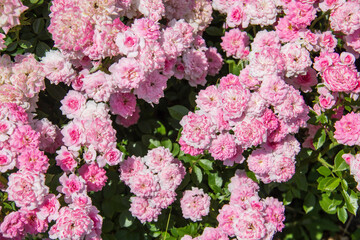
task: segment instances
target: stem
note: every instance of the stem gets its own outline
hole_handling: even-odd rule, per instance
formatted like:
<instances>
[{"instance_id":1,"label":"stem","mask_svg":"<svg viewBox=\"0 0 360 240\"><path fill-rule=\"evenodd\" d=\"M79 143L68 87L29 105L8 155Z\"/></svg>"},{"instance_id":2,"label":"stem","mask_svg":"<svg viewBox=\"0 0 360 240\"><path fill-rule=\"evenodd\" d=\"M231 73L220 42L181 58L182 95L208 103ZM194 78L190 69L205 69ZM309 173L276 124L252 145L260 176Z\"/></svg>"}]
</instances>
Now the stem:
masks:
<instances>
[{"instance_id":1,"label":"stem","mask_svg":"<svg viewBox=\"0 0 360 240\"><path fill-rule=\"evenodd\" d=\"M172 207L170 207L170 210L167 222L165 234L163 240L166 240L168 228L170 220L171 215Z\"/></svg>"},{"instance_id":2,"label":"stem","mask_svg":"<svg viewBox=\"0 0 360 240\"><path fill-rule=\"evenodd\" d=\"M347 230L350 225L350 224L352 221L354 217L355 216L351 214L350 218L347 223L343 232L343 234L347 233Z\"/></svg>"},{"instance_id":3,"label":"stem","mask_svg":"<svg viewBox=\"0 0 360 240\"><path fill-rule=\"evenodd\" d=\"M310 27L311 30L314 28L315 24L325 17L327 15L330 13L330 10L329 10L324 13L319 17L315 19L312 23Z\"/></svg>"},{"instance_id":4,"label":"stem","mask_svg":"<svg viewBox=\"0 0 360 240\"><path fill-rule=\"evenodd\" d=\"M329 168L333 169L334 167L330 164L326 162L323 158L320 157L323 155L319 154L318 157L318 161L323 165L328 168Z\"/></svg>"}]
</instances>

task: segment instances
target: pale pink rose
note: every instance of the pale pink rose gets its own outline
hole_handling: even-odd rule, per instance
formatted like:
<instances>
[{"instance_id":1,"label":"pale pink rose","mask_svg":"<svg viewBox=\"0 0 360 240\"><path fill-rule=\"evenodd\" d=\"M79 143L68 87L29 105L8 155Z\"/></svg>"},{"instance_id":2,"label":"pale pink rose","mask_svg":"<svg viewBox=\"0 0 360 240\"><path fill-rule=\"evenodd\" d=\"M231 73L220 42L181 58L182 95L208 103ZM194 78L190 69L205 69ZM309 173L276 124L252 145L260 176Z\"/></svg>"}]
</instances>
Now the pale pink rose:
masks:
<instances>
[{"instance_id":1,"label":"pale pink rose","mask_svg":"<svg viewBox=\"0 0 360 240\"><path fill-rule=\"evenodd\" d=\"M62 207L59 212L59 217L56 219L56 223L50 228L49 233L49 237L52 239L83 239L86 235L90 234L93 228L94 223L86 211L80 208L74 209L67 207Z\"/></svg>"},{"instance_id":2,"label":"pale pink rose","mask_svg":"<svg viewBox=\"0 0 360 240\"><path fill-rule=\"evenodd\" d=\"M84 164L78 171L80 175L86 182L88 192L89 191L100 191L105 185L107 180L106 171L102 168L100 168L97 164L93 164L89 165L88 164Z\"/></svg>"},{"instance_id":3,"label":"pale pink rose","mask_svg":"<svg viewBox=\"0 0 360 240\"><path fill-rule=\"evenodd\" d=\"M79 117L85 106L86 100L85 96L79 92L78 91L70 90L64 98L64 99L60 101L62 105L60 109L64 115L71 119L77 117Z\"/></svg>"},{"instance_id":4,"label":"pale pink rose","mask_svg":"<svg viewBox=\"0 0 360 240\"><path fill-rule=\"evenodd\" d=\"M158 177L153 174L149 171L142 171L144 172L139 172L135 175L130 178L130 183L129 185L131 190L130 191L136 195L140 197L149 197L154 196L155 192L159 190L159 186Z\"/></svg>"},{"instance_id":5,"label":"pale pink rose","mask_svg":"<svg viewBox=\"0 0 360 240\"><path fill-rule=\"evenodd\" d=\"M18 156L17 161L17 168L21 170L25 170L37 172L46 173L47 170L49 166L49 160L45 154L37 149L26 149Z\"/></svg>"},{"instance_id":6,"label":"pale pink rose","mask_svg":"<svg viewBox=\"0 0 360 240\"><path fill-rule=\"evenodd\" d=\"M41 173L29 172L31 171L20 171L13 173L9 176L8 188L5 190L8 194L8 200L15 202L16 206L21 207L28 208L26 209L32 210L36 208L41 205L49 191L49 188L45 184L45 175Z\"/></svg>"},{"instance_id":7,"label":"pale pink rose","mask_svg":"<svg viewBox=\"0 0 360 240\"><path fill-rule=\"evenodd\" d=\"M79 120L74 120L67 124L61 131L63 138L64 145L68 147L69 151L70 150L76 151L79 150L81 146L85 143L86 139L84 126L83 126L82 122L78 121Z\"/></svg>"},{"instance_id":8,"label":"pale pink rose","mask_svg":"<svg viewBox=\"0 0 360 240\"><path fill-rule=\"evenodd\" d=\"M335 92L350 92L357 88L358 85L360 80L357 71L345 65L336 65L328 67L324 72L323 71L322 77L326 86L331 90Z\"/></svg>"},{"instance_id":9,"label":"pale pink rose","mask_svg":"<svg viewBox=\"0 0 360 240\"><path fill-rule=\"evenodd\" d=\"M47 220L48 222L52 222L50 221L55 220L59 217L59 213L58 213L60 206L60 204L57 197L53 194L48 194L50 195L45 196L43 203L38 207L37 217L42 220L48 219Z\"/></svg>"},{"instance_id":10,"label":"pale pink rose","mask_svg":"<svg viewBox=\"0 0 360 240\"><path fill-rule=\"evenodd\" d=\"M230 31L226 32L224 37L222 37L221 47L226 53L227 57L231 56L237 59L245 59L249 53L249 46L248 48L249 42L249 38L246 33L241 31L238 29L231 29Z\"/></svg>"},{"instance_id":11,"label":"pale pink rose","mask_svg":"<svg viewBox=\"0 0 360 240\"><path fill-rule=\"evenodd\" d=\"M4 173L14 168L16 164L16 161L14 157L12 152L9 150L5 148L4 148L0 150L0 172Z\"/></svg>"},{"instance_id":12,"label":"pale pink rose","mask_svg":"<svg viewBox=\"0 0 360 240\"><path fill-rule=\"evenodd\" d=\"M110 102L110 109L111 113L118 115L119 115L124 118L128 118L130 116L135 112L136 102L136 98L134 94L130 93L124 93L119 92L111 94L109 104Z\"/></svg>"},{"instance_id":13,"label":"pale pink rose","mask_svg":"<svg viewBox=\"0 0 360 240\"><path fill-rule=\"evenodd\" d=\"M210 208L210 197L208 194L204 193L203 189L195 188L197 187L192 187L192 190L187 190L183 193L183 197L180 201L183 217L187 219L190 219L195 222L196 221L201 221L202 217L208 215Z\"/></svg>"},{"instance_id":14,"label":"pale pink rose","mask_svg":"<svg viewBox=\"0 0 360 240\"><path fill-rule=\"evenodd\" d=\"M86 190L86 183L84 179L72 173L72 174L68 176L67 176L65 172L59 179L59 181L61 185L57 187L57 191L62 193L65 194L65 199L68 203L73 194L85 192Z\"/></svg>"},{"instance_id":15,"label":"pale pink rose","mask_svg":"<svg viewBox=\"0 0 360 240\"><path fill-rule=\"evenodd\" d=\"M228 133L224 133L219 135L213 140L209 149L209 152L214 159L222 160L224 161L228 159L230 159L235 156L237 151L234 136Z\"/></svg>"},{"instance_id":16,"label":"pale pink rose","mask_svg":"<svg viewBox=\"0 0 360 240\"><path fill-rule=\"evenodd\" d=\"M55 157L56 163L56 165L60 166L61 169L66 172L71 172L75 169L78 164L77 160L78 154L78 152L74 152L69 150L64 146L60 146L62 147L57 151L56 150L57 156Z\"/></svg>"},{"instance_id":17,"label":"pale pink rose","mask_svg":"<svg viewBox=\"0 0 360 240\"><path fill-rule=\"evenodd\" d=\"M144 73L142 69L139 65L138 61L132 58L122 58L116 63L115 63L109 67L109 71L111 72L112 76L115 86L119 88L122 92L129 92L133 89L134 89L138 88L140 83L142 83L145 79Z\"/></svg>"},{"instance_id":18,"label":"pale pink rose","mask_svg":"<svg viewBox=\"0 0 360 240\"><path fill-rule=\"evenodd\" d=\"M347 114L340 119L339 121L335 122L335 127L334 138L341 144L352 146L355 145L360 145L360 125L358 124L360 121L360 114L352 112L348 114Z\"/></svg>"},{"instance_id":19,"label":"pale pink rose","mask_svg":"<svg viewBox=\"0 0 360 240\"><path fill-rule=\"evenodd\" d=\"M130 209L129 209L133 216L137 217L142 223L148 222L157 221L157 218L161 211L161 208L158 208L148 200L146 198L138 197L131 197L131 204Z\"/></svg>"}]
</instances>

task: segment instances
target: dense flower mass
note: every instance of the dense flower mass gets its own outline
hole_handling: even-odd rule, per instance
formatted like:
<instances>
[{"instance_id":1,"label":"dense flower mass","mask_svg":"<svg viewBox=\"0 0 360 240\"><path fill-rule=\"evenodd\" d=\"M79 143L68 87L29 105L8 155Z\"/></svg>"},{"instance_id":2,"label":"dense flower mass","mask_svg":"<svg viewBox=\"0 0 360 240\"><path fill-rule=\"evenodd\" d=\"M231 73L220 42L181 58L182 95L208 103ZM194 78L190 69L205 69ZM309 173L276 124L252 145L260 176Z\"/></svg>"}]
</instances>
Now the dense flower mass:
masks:
<instances>
[{"instance_id":1,"label":"dense flower mass","mask_svg":"<svg viewBox=\"0 0 360 240\"><path fill-rule=\"evenodd\" d=\"M130 191L137 196L131 197L131 204L130 211L132 215L138 218L142 223L146 222L157 221L158 216L161 212L161 210L166 208L175 201L176 195L175 190L181 183L186 173L182 163L173 157L168 148L159 147L149 151L143 158L132 156L123 161L120 166L120 178L124 183L130 187Z\"/></svg>"},{"instance_id":2,"label":"dense flower mass","mask_svg":"<svg viewBox=\"0 0 360 240\"><path fill-rule=\"evenodd\" d=\"M301 211L292 211L290 219L296 221L296 234L284 237L306 239L335 233L330 223L308 226L307 212L314 221L323 216L320 207L328 213L336 213L341 222L346 223L349 213L356 215L360 188L360 115L359 111L360 81L359 65L360 49L360 0L86 0L62 0L40 1L0 0L0 239L29 239L33 238L95 240L112 237L119 238L150 238L181 238L185 240L270 240L285 227L285 204L297 197L296 204L304 202ZM341 235L350 235L351 218ZM283 196L284 204L274 197ZM277 184L289 181L294 176L294 180L284 185ZM301 220L297 222L298 212L301 212Z\"/></svg>"},{"instance_id":3,"label":"dense flower mass","mask_svg":"<svg viewBox=\"0 0 360 240\"><path fill-rule=\"evenodd\" d=\"M284 213L285 209L282 203L275 198L271 197L267 197L266 199L261 199L258 194L259 185L247 177L244 171L237 170L235 176L230 179L230 183L228 187L231 194L229 204L225 204L219 211L217 218L218 224L217 228L213 229L209 228L205 228L203 234L195 238L185 235L182 240L225 239L236 237L238 239L272 239L275 233L282 230L284 227L284 222L285 218ZM203 205L199 202L193 200L194 207L198 203L197 207L202 209ZM195 214L196 210L192 213Z\"/></svg>"},{"instance_id":4,"label":"dense flower mass","mask_svg":"<svg viewBox=\"0 0 360 240\"><path fill-rule=\"evenodd\" d=\"M215 159L222 160L227 165L231 165L235 162L241 162L245 160L236 156L241 155L242 151L258 146L262 147L262 156L254 157L261 150L255 150L248 159L248 166L262 181L267 182L275 181L280 182L289 180L294 173L295 155L300 151L298 142L291 134L296 133L300 127L306 127L308 109L299 91L288 85L279 75L267 75L262 78L261 86L256 87L249 85L247 73L241 72L240 77L230 74L220 80L219 86L210 86L204 90L201 90L196 100L199 108L195 113L191 112L179 122L183 127L180 143L182 150L186 153L195 155L202 151L207 150ZM278 164L270 165L277 159ZM272 154L267 154L264 159L265 151ZM287 145L291 149L285 149Z\"/></svg>"}]
</instances>

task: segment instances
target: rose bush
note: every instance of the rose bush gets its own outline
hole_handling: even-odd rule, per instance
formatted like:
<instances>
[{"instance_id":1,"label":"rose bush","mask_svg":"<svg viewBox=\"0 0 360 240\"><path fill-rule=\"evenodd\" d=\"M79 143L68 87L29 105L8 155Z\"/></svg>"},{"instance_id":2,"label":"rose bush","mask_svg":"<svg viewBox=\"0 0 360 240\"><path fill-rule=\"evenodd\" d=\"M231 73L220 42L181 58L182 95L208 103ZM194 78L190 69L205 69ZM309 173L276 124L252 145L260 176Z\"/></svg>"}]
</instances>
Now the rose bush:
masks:
<instances>
[{"instance_id":1,"label":"rose bush","mask_svg":"<svg viewBox=\"0 0 360 240\"><path fill-rule=\"evenodd\" d=\"M177 1L171 0L60 0L0 0L0 239L194 239L199 240L222 239L297 239L360 238L358 210L360 171L359 157L360 23L360 0L256 0L252 1L196 0Z\"/></svg>"}]
</instances>

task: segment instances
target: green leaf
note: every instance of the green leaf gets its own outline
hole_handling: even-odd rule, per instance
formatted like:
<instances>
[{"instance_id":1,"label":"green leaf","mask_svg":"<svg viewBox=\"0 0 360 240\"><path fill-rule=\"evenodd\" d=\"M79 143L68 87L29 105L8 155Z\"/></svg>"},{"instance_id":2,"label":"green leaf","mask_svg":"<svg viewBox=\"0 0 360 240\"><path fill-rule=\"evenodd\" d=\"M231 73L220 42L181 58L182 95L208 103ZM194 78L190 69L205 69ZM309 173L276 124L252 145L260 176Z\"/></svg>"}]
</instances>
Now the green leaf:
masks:
<instances>
[{"instance_id":1,"label":"green leaf","mask_svg":"<svg viewBox=\"0 0 360 240\"><path fill-rule=\"evenodd\" d=\"M229 67L229 72L233 74L238 76L240 74L240 70L241 70L239 66L238 66L234 60L230 59L231 60L227 60L226 63L228 63Z\"/></svg>"},{"instance_id":2,"label":"green leaf","mask_svg":"<svg viewBox=\"0 0 360 240\"><path fill-rule=\"evenodd\" d=\"M44 54L51 49L46 43L40 41L36 46L35 52L38 57L42 57L46 55Z\"/></svg>"},{"instance_id":3,"label":"green leaf","mask_svg":"<svg viewBox=\"0 0 360 240\"><path fill-rule=\"evenodd\" d=\"M156 148L161 146L161 144L159 140L151 139L149 139L149 144L150 142L149 147L151 149Z\"/></svg>"},{"instance_id":4,"label":"green leaf","mask_svg":"<svg viewBox=\"0 0 360 240\"><path fill-rule=\"evenodd\" d=\"M336 171L343 171L349 169L349 166L342 157L342 156L344 153L344 151L342 150L340 151L339 151L335 158L334 169Z\"/></svg>"},{"instance_id":5,"label":"green leaf","mask_svg":"<svg viewBox=\"0 0 360 240\"><path fill-rule=\"evenodd\" d=\"M110 200L104 200L102 203L102 210L103 210L102 212L104 213L105 217L112 218L112 216L113 216L115 212L113 208Z\"/></svg>"},{"instance_id":6,"label":"green leaf","mask_svg":"<svg viewBox=\"0 0 360 240\"><path fill-rule=\"evenodd\" d=\"M305 175L299 174L297 174L295 178L295 181L297 186L300 190L307 191L308 185L307 179L306 179Z\"/></svg>"},{"instance_id":7,"label":"green leaf","mask_svg":"<svg viewBox=\"0 0 360 240\"><path fill-rule=\"evenodd\" d=\"M193 166L193 173L195 174L197 182L200 183L202 182L203 178L203 176L202 172L200 168L196 166Z\"/></svg>"},{"instance_id":8,"label":"green leaf","mask_svg":"<svg viewBox=\"0 0 360 240\"><path fill-rule=\"evenodd\" d=\"M349 212L356 216L357 211L358 207L358 198L356 193L352 190L350 196L347 191L343 190L342 189L342 194L344 198L346 205L347 208Z\"/></svg>"},{"instance_id":9,"label":"green leaf","mask_svg":"<svg viewBox=\"0 0 360 240\"><path fill-rule=\"evenodd\" d=\"M304 200L303 208L306 214L307 213L308 213L313 210L316 203L316 199L314 195L315 194L313 194L309 192L306 196Z\"/></svg>"},{"instance_id":10,"label":"green leaf","mask_svg":"<svg viewBox=\"0 0 360 240\"><path fill-rule=\"evenodd\" d=\"M345 108L347 111L351 112L352 110L352 108L350 106L346 105Z\"/></svg>"},{"instance_id":11,"label":"green leaf","mask_svg":"<svg viewBox=\"0 0 360 240\"><path fill-rule=\"evenodd\" d=\"M18 44L17 42L13 42L9 44L6 49L7 51L11 52L15 50L17 48Z\"/></svg>"},{"instance_id":12,"label":"green leaf","mask_svg":"<svg viewBox=\"0 0 360 240\"><path fill-rule=\"evenodd\" d=\"M313 144L316 150L317 150L322 147L326 140L326 132L324 128L322 128L318 130L314 137Z\"/></svg>"},{"instance_id":13,"label":"green leaf","mask_svg":"<svg viewBox=\"0 0 360 240\"><path fill-rule=\"evenodd\" d=\"M105 233L108 233L112 231L114 226L114 224L111 220L107 219L105 219L103 223L102 231Z\"/></svg>"},{"instance_id":14,"label":"green leaf","mask_svg":"<svg viewBox=\"0 0 360 240\"><path fill-rule=\"evenodd\" d=\"M120 214L119 221L119 226L121 227L125 227L125 228L129 227L133 224L134 218L130 212L129 211L125 211Z\"/></svg>"},{"instance_id":15,"label":"green leaf","mask_svg":"<svg viewBox=\"0 0 360 240\"><path fill-rule=\"evenodd\" d=\"M251 171L247 171L246 173L247 177L248 177L254 181L255 182L260 183L260 182L256 177L255 173L254 173Z\"/></svg>"},{"instance_id":16,"label":"green leaf","mask_svg":"<svg viewBox=\"0 0 360 240\"><path fill-rule=\"evenodd\" d=\"M345 206L344 206L340 208L337 208L337 215L339 220L343 223L345 223L348 217L347 211Z\"/></svg>"},{"instance_id":17,"label":"green leaf","mask_svg":"<svg viewBox=\"0 0 360 240\"><path fill-rule=\"evenodd\" d=\"M158 133L164 136L165 134L166 136L166 129L164 125L159 121L156 122L161 126L156 129L156 133Z\"/></svg>"},{"instance_id":18,"label":"green leaf","mask_svg":"<svg viewBox=\"0 0 360 240\"><path fill-rule=\"evenodd\" d=\"M293 198L293 195L291 191L288 191L283 198L283 203L284 205L288 205L292 202Z\"/></svg>"},{"instance_id":19,"label":"green leaf","mask_svg":"<svg viewBox=\"0 0 360 240\"><path fill-rule=\"evenodd\" d=\"M326 177L319 182L318 189L324 191L332 191L336 189L340 183L341 181L341 179L332 177Z\"/></svg>"},{"instance_id":20,"label":"green leaf","mask_svg":"<svg viewBox=\"0 0 360 240\"><path fill-rule=\"evenodd\" d=\"M331 170L328 168L324 166L322 166L318 168L317 171L322 175L326 177L330 175L331 175Z\"/></svg>"},{"instance_id":21,"label":"green leaf","mask_svg":"<svg viewBox=\"0 0 360 240\"><path fill-rule=\"evenodd\" d=\"M213 162L207 159L201 159L199 162L199 164L203 169L208 171L213 170Z\"/></svg>"},{"instance_id":22,"label":"green leaf","mask_svg":"<svg viewBox=\"0 0 360 240\"><path fill-rule=\"evenodd\" d=\"M173 118L180 121L184 116L188 114L189 110L185 107L181 105L176 105L168 108L169 113L171 116Z\"/></svg>"},{"instance_id":23,"label":"green leaf","mask_svg":"<svg viewBox=\"0 0 360 240\"><path fill-rule=\"evenodd\" d=\"M324 211L330 214L334 214L336 213L336 209L339 204L341 204L341 201L340 203L337 201L333 199L330 199L326 194L322 194L322 197L319 202L320 205Z\"/></svg>"},{"instance_id":24,"label":"green leaf","mask_svg":"<svg viewBox=\"0 0 360 240\"><path fill-rule=\"evenodd\" d=\"M179 153L180 151L180 147L179 144L175 143L173 143L172 150L172 154L175 158Z\"/></svg>"},{"instance_id":25,"label":"green leaf","mask_svg":"<svg viewBox=\"0 0 360 240\"><path fill-rule=\"evenodd\" d=\"M33 46L30 41L24 40L20 40L18 43L20 47L24 49L28 49L32 47Z\"/></svg>"},{"instance_id":26,"label":"green leaf","mask_svg":"<svg viewBox=\"0 0 360 240\"><path fill-rule=\"evenodd\" d=\"M216 27L212 26L209 27L205 29L207 30L205 30L208 35L213 36L222 36L223 34L223 29L221 28Z\"/></svg>"},{"instance_id":27,"label":"green leaf","mask_svg":"<svg viewBox=\"0 0 360 240\"><path fill-rule=\"evenodd\" d=\"M344 179L342 179L341 184L343 189L346 191L348 190L348 184L346 180Z\"/></svg>"},{"instance_id":28,"label":"green leaf","mask_svg":"<svg viewBox=\"0 0 360 240\"><path fill-rule=\"evenodd\" d=\"M32 28L33 26L34 33L38 34L43 30L45 26L45 22L43 18L37 18L39 19L35 19L35 21L33 23Z\"/></svg>"},{"instance_id":29,"label":"green leaf","mask_svg":"<svg viewBox=\"0 0 360 240\"><path fill-rule=\"evenodd\" d=\"M165 139L167 140L163 140L160 142L162 143L160 144L166 148L168 148L171 152L172 148L172 143L170 139Z\"/></svg>"},{"instance_id":30,"label":"green leaf","mask_svg":"<svg viewBox=\"0 0 360 240\"><path fill-rule=\"evenodd\" d=\"M359 240L360 238L360 229L359 228L351 235L351 239L354 240Z\"/></svg>"},{"instance_id":31,"label":"green leaf","mask_svg":"<svg viewBox=\"0 0 360 240\"><path fill-rule=\"evenodd\" d=\"M222 191L221 187L222 187L223 182L222 178L217 174L219 173L209 173L208 176L208 183L211 189L213 189L215 193L217 193Z\"/></svg>"}]
</instances>

